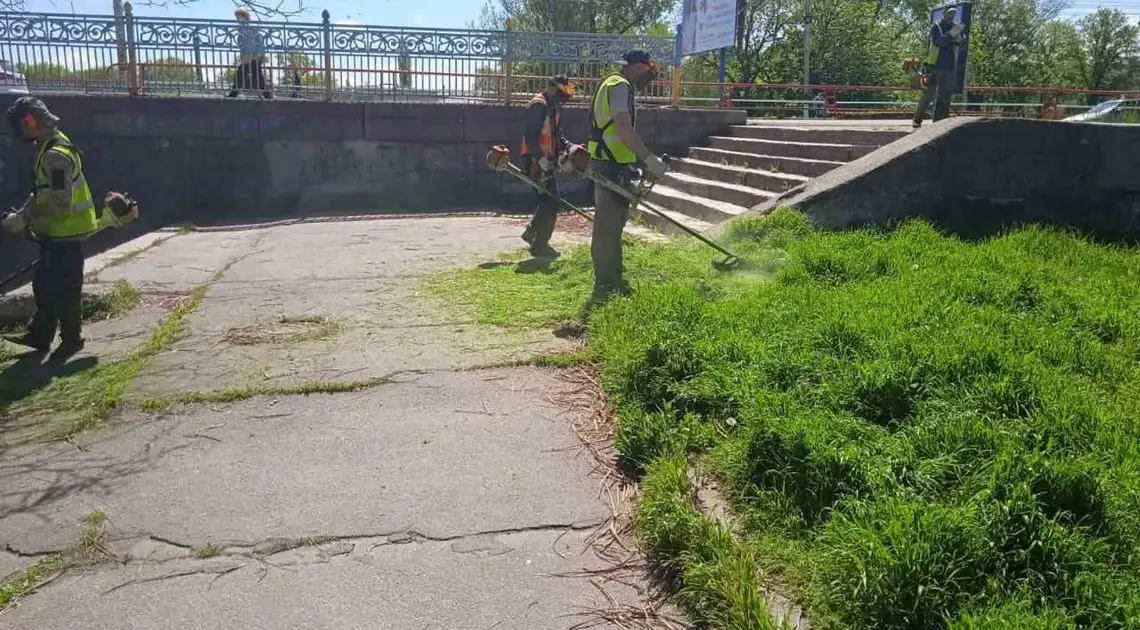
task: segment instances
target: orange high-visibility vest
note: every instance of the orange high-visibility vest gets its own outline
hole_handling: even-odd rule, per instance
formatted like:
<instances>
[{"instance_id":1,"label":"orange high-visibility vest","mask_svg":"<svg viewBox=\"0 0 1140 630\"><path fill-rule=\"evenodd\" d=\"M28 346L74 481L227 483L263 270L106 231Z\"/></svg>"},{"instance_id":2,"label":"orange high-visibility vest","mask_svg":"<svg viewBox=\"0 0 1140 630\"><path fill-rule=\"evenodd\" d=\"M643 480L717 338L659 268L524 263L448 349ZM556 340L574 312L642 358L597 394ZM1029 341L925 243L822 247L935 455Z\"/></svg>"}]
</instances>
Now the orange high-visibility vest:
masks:
<instances>
[{"instance_id":1,"label":"orange high-visibility vest","mask_svg":"<svg viewBox=\"0 0 1140 630\"><path fill-rule=\"evenodd\" d=\"M544 123L539 135L540 148L544 157L553 159L555 156L555 146L554 130L555 126L560 125L561 117L561 112L556 110L551 111L545 95L540 92L530 100L528 106L540 103L548 107L548 114L545 118ZM520 156L531 155L531 151L527 144L525 134L524 134L521 144Z\"/></svg>"}]
</instances>

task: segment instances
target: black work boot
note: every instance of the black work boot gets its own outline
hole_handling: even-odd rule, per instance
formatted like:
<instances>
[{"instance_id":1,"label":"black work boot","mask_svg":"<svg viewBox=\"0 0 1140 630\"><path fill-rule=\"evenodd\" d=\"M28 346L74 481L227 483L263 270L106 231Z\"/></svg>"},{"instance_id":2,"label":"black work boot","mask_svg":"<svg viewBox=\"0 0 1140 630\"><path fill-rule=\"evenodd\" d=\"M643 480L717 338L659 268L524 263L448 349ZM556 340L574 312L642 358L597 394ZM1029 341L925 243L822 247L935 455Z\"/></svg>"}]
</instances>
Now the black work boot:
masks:
<instances>
[{"instance_id":1,"label":"black work boot","mask_svg":"<svg viewBox=\"0 0 1140 630\"><path fill-rule=\"evenodd\" d=\"M85 348L85 341L82 337L77 339L71 339L63 341L61 343L52 354L52 358L57 359L67 359L77 354Z\"/></svg>"},{"instance_id":2,"label":"black work boot","mask_svg":"<svg viewBox=\"0 0 1140 630\"><path fill-rule=\"evenodd\" d=\"M533 243L529 250L532 256L536 258L559 258L561 253L556 250L548 243Z\"/></svg>"}]
</instances>

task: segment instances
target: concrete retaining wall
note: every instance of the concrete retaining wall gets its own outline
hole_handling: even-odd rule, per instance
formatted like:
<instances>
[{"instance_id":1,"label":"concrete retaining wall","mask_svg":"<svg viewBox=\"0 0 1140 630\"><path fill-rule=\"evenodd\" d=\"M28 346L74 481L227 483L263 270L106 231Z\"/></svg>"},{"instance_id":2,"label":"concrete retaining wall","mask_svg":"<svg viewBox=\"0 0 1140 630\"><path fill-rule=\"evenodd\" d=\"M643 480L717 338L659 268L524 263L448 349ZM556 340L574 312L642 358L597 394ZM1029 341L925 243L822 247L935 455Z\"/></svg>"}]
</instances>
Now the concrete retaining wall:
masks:
<instances>
[{"instance_id":1,"label":"concrete retaining wall","mask_svg":"<svg viewBox=\"0 0 1140 630\"><path fill-rule=\"evenodd\" d=\"M796 207L830 229L890 224L914 216L924 217L939 227L967 238L984 237L1014 226L1034 223L1073 228L1106 240L1134 240L1140 237L1140 170L1135 167L1135 156L1140 154L1140 126L1065 123L1056 121L956 118L929 125L866 156L831 171L752 210L763 214L778 206Z\"/></svg>"},{"instance_id":2,"label":"concrete retaining wall","mask_svg":"<svg viewBox=\"0 0 1140 630\"><path fill-rule=\"evenodd\" d=\"M62 119L61 126L84 151L86 173L97 198L109 189L130 191L140 202L145 218L129 230L103 233L91 243L92 253L153 228L185 221L249 220L351 212L401 212L449 209L500 209L530 206L534 195L522 182L486 169L485 154L493 144L506 144L516 151L521 131L522 107L380 103L376 104L307 103L248 100L51 96L44 101ZM638 129L654 150L678 154L707 136L747 121L744 111L646 109L639 112ZM4 124L0 137L0 205L20 204L30 186L31 147L15 144ZM0 273L10 273L19 260L30 260L29 247L6 238L0 254ZM569 109L566 115L567 137L582 143L588 138L588 118L585 109ZM567 188L582 200L584 186ZM6 110L11 97L0 100Z\"/></svg>"}]
</instances>

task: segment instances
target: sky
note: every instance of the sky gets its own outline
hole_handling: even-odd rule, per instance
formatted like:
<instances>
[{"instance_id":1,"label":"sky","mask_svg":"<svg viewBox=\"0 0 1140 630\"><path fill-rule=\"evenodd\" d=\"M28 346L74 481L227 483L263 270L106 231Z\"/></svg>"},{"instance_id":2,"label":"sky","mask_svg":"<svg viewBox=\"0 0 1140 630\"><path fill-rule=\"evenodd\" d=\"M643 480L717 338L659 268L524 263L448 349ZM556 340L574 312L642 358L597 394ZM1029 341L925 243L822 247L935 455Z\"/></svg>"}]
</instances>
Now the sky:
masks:
<instances>
[{"instance_id":1,"label":"sky","mask_svg":"<svg viewBox=\"0 0 1140 630\"><path fill-rule=\"evenodd\" d=\"M320 12L326 8L334 22L392 26L448 28L465 28L467 23L476 19L483 4L482 0L305 0L304 4L309 11L307 15L290 19L297 22L320 22ZM232 0L200 0L189 6L171 6L167 7L145 6L145 0L134 2L135 14L141 16L231 19L234 6ZM111 10L111 0L27 0L28 10L36 12L47 12L109 14ZM297 0L284 0L288 4Z\"/></svg>"}]
</instances>

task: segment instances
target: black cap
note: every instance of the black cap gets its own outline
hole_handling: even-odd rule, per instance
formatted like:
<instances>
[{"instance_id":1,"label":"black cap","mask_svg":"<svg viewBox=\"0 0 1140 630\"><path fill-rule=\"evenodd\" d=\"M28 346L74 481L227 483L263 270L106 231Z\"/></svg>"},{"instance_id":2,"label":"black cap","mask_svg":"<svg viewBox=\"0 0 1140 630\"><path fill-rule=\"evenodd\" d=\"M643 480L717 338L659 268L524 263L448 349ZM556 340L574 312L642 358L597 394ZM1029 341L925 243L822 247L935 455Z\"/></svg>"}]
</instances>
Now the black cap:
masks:
<instances>
[{"instance_id":1,"label":"black cap","mask_svg":"<svg viewBox=\"0 0 1140 630\"><path fill-rule=\"evenodd\" d=\"M649 64L651 61L651 56L647 51L640 49L632 49L624 54L622 57L625 65L642 64Z\"/></svg>"},{"instance_id":2,"label":"black cap","mask_svg":"<svg viewBox=\"0 0 1140 630\"><path fill-rule=\"evenodd\" d=\"M55 116L39 98L32 96L24 96L15 100L8 110L7 115L10 120L14 118L22 118L25 114L30 114L39 121L45 124L53 124L61 120Z\"/></svg>"}]
</instances>

